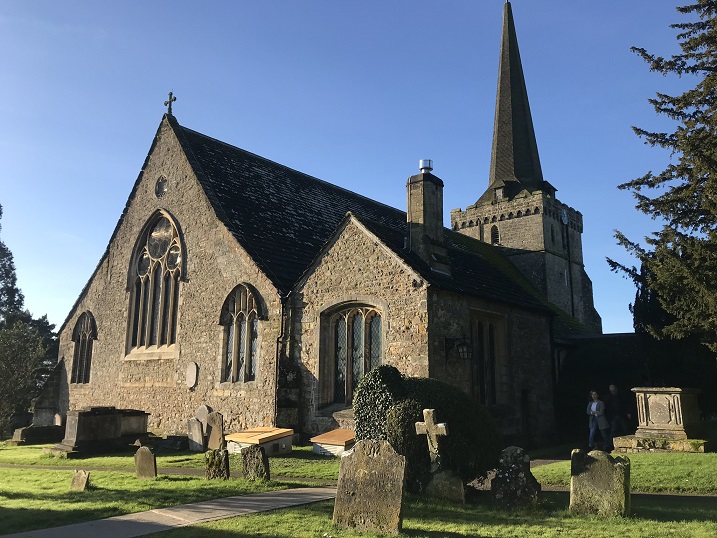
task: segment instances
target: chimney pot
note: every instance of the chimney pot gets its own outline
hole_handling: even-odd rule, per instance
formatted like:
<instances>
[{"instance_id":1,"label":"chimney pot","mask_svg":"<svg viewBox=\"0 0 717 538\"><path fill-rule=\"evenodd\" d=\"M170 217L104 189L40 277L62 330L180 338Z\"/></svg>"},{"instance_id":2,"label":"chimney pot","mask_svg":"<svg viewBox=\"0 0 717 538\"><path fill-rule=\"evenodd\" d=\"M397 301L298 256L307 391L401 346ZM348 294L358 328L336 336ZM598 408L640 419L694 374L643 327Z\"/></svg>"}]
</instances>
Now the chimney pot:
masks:
<instances>
[{"instance_id":1,"label":"chimney pot","mask_svg":"<svg viewBox=\"0 0 717 538\"><path fill-rule=\"evenodd\" d=\"M433 163L431 159L423 159L419 161L419 168L422 173L427 173L432 171L433 169Z\"/></svg>"}]
</instances>

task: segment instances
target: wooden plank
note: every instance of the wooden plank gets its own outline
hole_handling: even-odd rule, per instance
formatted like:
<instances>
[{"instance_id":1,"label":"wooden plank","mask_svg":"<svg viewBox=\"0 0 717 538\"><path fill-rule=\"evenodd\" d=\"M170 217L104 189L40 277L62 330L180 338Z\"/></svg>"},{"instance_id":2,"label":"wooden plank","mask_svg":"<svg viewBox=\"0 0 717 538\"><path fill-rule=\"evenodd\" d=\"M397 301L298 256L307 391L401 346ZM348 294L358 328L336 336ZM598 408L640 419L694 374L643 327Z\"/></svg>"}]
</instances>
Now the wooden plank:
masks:
<instances>
[{"instance_id":1,"label":"wooden plank","mask_svg":"<svg viewBox=\"0 0 717 538\"><path fill-rule=\"evenodd\" d=\"M336 429L331 431L321 434L310 439L311 442L321 445L333 445L345 447L355 442L355 433L353 430L343 429Z\"/></svg>"},{"instance_id":2,"label":"wooden plank","mask_svg":"<svg viewBox=\"0 0 717 538\"><path fill-rule=\"evenodd\" d=\"M285 437L294 435L293 429L266 427L258 427L231 434L225 436L225 439L240 443L261 444Z\"/></svg>"}]
</instances>

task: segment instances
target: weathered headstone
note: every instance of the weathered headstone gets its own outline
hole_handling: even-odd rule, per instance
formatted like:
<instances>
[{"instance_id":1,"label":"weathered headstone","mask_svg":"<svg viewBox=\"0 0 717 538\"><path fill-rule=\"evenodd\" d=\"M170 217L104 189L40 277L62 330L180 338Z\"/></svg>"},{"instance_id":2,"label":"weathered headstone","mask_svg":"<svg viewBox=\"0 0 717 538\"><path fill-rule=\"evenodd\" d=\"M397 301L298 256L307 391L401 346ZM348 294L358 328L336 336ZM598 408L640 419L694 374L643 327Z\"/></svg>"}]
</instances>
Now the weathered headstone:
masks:
<instances>
[{"instance_id":1,"label":"weathered headstone","mask_svg":"<svg viewBox=\"0 0 717 538\"><path fill-rule=\"evenodd\" d=\"M223 417L221 413L215 412L210 412L207 417L206 429L207 439L207 448L210 450L222 450L225 446L225 441L223 427Z\"/></svg>"},{"instance_id":2,"label":"weathered headstone","mask_svg":"<svg viewBox=\"0 0 717 538\"><path fill-rule=\"evenodd\" d=\"M241 450L242 460L242 473L243 477L251 481L270 481L270 469L269 460L263 447L258 445L251 445Z\"/></svg>"},{"instance_id":3,"label":"weathered headstone","mask_svg":"<svg viewBox=\"0 0 717 538\"><path fill-rule=\"evenodd\" d=\"M517 507L533 506L537 504L541 487L530 470L530 456L520 447L511 446L504 449L501 453L496 473L491 482L491 492L496 505L504 509L511 509Z\"/></svg>"},{"instance_id":4,"label":"weathered headstone","mask_svg":"<svg viewBox=\"0 0 717 538\"><path fill-rule=\"evenodd\" d=\"M217 479L228 480L230 477L229 458L229 454L227 450L210 450L205 453L206 475L206 479Z\"/></svg>"},{"instance_id":5,"label":"weathered headstone","mask_svg":"<svg viewBox=\"0 0 717 538\"><path fill-rule=\"evenodd\" d=\"M188 429L188 445L190 451L199 452L203 452L206 450L204 434L204 429L201 421L196 418L190 418L187 423Z\"/></svg>"},{"instance_id":6,"label":"weathered headstone","mask_svg":"<svg viewBox=\"0 0 717 538\"><path fill-rule=\"evenodd\" d=\"M90 487L90 472L82 470L74 470L73 478L71 484L70 489L73 491L84 491Z\"/></svg>"},{"instance_id":7,"label":"weathered headstone","mask_svg":"<svg viewBox=\"0 0 717 538\"><path fill-rule=\"evenodd\" d=\"M623 516L628 516L630 512L631 497L630 492L630 460L626 457L613 457L601 451L592 451L587 454L579 449L574 449L571 456L570 511L582 515L596 515L608 517Z\"/></svg>"},{"instance_id":8,"label":"weathered headstone","mask_svg":"<svg viewBox=\"0 0 717 538\"><path fill-rule=\"evenodd\" d=\"M402 502L405 472L405 457L398 454L386 440L361 440L352 449L341 456L336 498L334 508L333 523L341 528L349 528L386 534L399 534L402 526Z\"/></svg>"},{"instance_id":9,"label":"weathered headstone","mask_svg":"<svg viewBox=\"0 0 717 538\"><path fill-rule=\"evenodd\" d=\"M431 480L426 486L425 492L427 496L449 500L454 502L465 503L465 488L462 480L453 474L451 469L442 469L439 442L439 437L448 436L448 429L446 423L435 423L435 409L423 409L424 422L416 422L415 426L417 435L426 435L431 462Z\"/></svg>"},{"instance_id":10,"label":"weathered headstone","mask_svg":"<svg viewBox=\"0 0 717 538\"><path fill-rule=\"evenodd\" d=\"M137 450L134 455L136 474L137 479L155 479L157 475L156 457L149 447L145 446L141 446Z\"/></svg>"},{"instance_id":11,"label":"weathered headstone","mask_svg":"<svg viewBox=\"0 0 717 538\"><path fill-rule=\"evenodd\" d=\"M213 410L211 407L205 404L201 404L195 412L195 417L202 423L203 427L203 431L206 432L207 430L207 417Z\"/></svg>"}]
</instances>

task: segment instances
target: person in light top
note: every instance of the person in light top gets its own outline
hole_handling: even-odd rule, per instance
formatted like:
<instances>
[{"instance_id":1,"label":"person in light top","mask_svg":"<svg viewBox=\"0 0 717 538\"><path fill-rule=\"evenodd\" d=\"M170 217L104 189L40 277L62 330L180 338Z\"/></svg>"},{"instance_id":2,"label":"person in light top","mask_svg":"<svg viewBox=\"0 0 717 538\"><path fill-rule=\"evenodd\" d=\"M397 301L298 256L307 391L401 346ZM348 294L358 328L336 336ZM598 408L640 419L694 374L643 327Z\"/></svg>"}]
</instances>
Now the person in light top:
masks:
<instances>
[{"instance_id":1,"label":"person in light top","mask_svg":"<svg viewBox=\"0 0 717 538\"><path fill-rule=\"evenodd\" d=\"M591 400L587 406L587 413L589 416L589 447L592 451L598 449L595 439L598 429L603 439L603 446L605 450L610 446L609 435L610 424L605 416L605 404L599 399L599 395L597 391L591 389L590 394Z\"/></svg>"}]
</instances>

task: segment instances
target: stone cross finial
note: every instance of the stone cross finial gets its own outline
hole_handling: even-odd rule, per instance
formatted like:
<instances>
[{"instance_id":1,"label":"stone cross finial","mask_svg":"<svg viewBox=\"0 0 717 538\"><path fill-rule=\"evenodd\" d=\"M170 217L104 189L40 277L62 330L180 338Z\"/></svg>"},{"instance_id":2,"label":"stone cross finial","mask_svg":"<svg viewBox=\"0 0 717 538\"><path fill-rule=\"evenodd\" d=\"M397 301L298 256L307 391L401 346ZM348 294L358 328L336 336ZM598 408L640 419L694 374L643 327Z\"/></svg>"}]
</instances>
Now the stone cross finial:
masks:
<instances>
[{"instance_id":1,"label":"stone cross finial","mask_svg":"<svg viewBox=\"0 0 717 538\"><path fill-rule=\"evenodd\" d=\"M164 102L164 106L168 106L168 110L167 114L172 115L172 103L176 101L177 100L176 96L173 96L173 92L169 91L169 98L168 100Z\"/></svg>"},{"instance_id":2,"label":"stone cross finial","mask_svg":"<svg viewBox=\"0 0 717 538\"><path fill-rule=\"evenodd\" d=\"M438 448L438 436L448 436L447 425L443 423L436 424L435 419L435 409L423 409L424 422L416 422L415 425L417 435L426 435L431 461L431 468L432 472L436 472L440 467L440 456Z\"/></svg>"}]
</instances>

